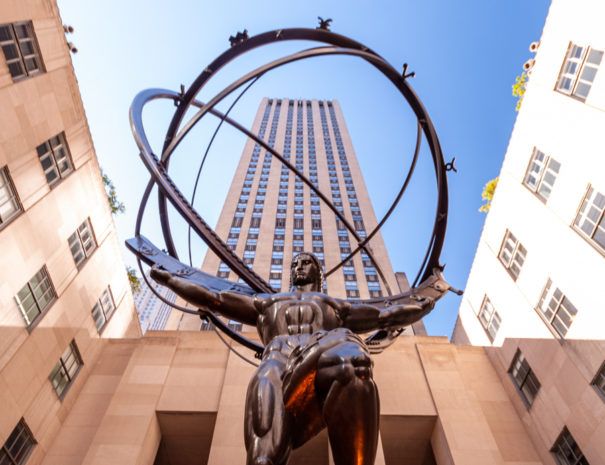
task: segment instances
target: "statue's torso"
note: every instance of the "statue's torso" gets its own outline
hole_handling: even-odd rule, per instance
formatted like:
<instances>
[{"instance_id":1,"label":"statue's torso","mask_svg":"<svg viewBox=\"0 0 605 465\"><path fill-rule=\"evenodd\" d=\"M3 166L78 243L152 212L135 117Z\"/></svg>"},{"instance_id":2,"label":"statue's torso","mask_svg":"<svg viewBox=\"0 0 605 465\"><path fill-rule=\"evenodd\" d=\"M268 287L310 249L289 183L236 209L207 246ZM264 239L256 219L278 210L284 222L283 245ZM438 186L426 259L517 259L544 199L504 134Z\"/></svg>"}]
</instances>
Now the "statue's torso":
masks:
<instances>
[{"instance_id":1,"label":"statue's torso","mask_svg":"<svg viewBox=\"0 0 605 465\"><path fill-rule=\"evenodd\" d=\"M275 336L292 336L298 338L303 335L310 335L320 330L331 330L343 325L335 309L330 305L328 296L320 293L306 292L292 292L290 293L275 294L258 302L257 306L260 314L258 319L257 328L264 343L268 344Z\"/></svg>"}]
</instances>

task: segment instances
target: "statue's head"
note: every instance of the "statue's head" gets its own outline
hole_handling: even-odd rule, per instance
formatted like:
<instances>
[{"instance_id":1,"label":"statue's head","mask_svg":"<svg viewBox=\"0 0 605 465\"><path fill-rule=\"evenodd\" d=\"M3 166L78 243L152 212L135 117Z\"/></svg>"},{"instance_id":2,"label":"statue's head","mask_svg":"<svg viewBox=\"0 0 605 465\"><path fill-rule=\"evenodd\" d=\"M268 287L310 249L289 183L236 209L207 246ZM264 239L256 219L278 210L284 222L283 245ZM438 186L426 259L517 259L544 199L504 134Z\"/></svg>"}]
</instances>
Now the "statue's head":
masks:
<instances>
[{"instance_id":1,"label":"statue's head","mask_svg":"<svg viewBox=\"0 0 605 465\"><path fill-rule=\"evenodd\" d=\"M310 291L321 292L323 288L323 272L321 264L319 260L314 254L307 252L303 252L294 256L291 265L290 281L292 286L300 287L312 284Z\"/></svg>"}]
</instances>

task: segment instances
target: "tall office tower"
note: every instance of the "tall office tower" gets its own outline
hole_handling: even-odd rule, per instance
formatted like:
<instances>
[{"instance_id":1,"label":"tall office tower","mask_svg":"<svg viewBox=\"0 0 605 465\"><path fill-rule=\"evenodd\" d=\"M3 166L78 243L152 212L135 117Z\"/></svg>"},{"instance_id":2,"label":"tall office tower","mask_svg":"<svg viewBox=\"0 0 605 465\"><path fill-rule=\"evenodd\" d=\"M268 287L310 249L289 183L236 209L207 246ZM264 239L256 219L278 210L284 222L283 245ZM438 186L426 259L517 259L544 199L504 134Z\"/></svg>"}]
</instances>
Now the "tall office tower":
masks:
<instances>
[{"instance_id":1,"label":"tall office tower","mask_svg":"<svg viewBox=\"0 0 605 465\"><path fill-rule=\"evenodd\" d=\"M327 271L349 255L357 243L345 227L313 191L285 166L255 143L250 140L245 147L216 228L217 232L239 256L277 290L289 290L290 271L288 266L294 254L304 251L314 252L321 261ZM277 99L265 99L261 102L252 130L279 152L311 181L316 188L323 192L354 228L359 237L364 237L376 226L376 220L340 107L336 101ZM380 282L376 268L365 253L360 253L339 270L327 277L327 291L334 296L356 298L378 297L385 293L384 285ZM396 292L397 284L382 238L378 234L371 242L372 251L391 289ZM230 277L229 269L212 254L207 254L201 269L225 277Z\"/></svg>"},{"instance_id":2,"label":"tall office tower","mask_svg":"<svg viewBox=\"0 0 605 465\"><path fill-rule=\"evenodd\" d=\"M321 260L325 270L329 270L347 257L357 244L354 237L337 217L303 181L258 144L250 140L245 146L215 230L238 255L276 290L288 290L290 286L290 265L293 255L303 251L313 252ZM336 208L354 228L357 235L363 239L376 226L377 222L345 122L342 112L337 101L329 101L264 98L260 104L253 126L253 131L274 148L307 177L319 191L323 192ZM377 233L368 244L380 270L363 250L327 278L325 291L336 297L364 299L386 295L387 290L379 275L381 270L391 291L397 294L400 290L381 235ZM203 261L202 270L229 279L238 279L214 254L208 253ZM185 327L192 329L195 325L190 317L183 316L183 321L190 321ZM400 284L405 287L406 281L400 279Z\"/></svg>"},{"instance_id":3,"label":"tall office tower","mask_svg":"<svg viewBox=\"0 0 605 465\"><path fill-rule=\"evenodd\" d=\"M148 330L156 331L165 329L172 312L172 307L157 297L153 290L162 296L167 301L174 303L176 299L176 294L169 289L157 283L147 275L147 281L152 285L153 289L143 280L140 289L134 296L134 302L139 318L139 320L143 334Z\"/></svg>"},{"instance_id":4,"label":"tall office tower","mask_svg":"<svg viewBox=\"0 0 605 465\"><path fill-rule=\"evenodd\" d=\"M0 463L23 464L29 455L29 463L37 463L58 431L99 354L99 337L137 337L140 332L120 250L71 61L62 23L54 0L20 1L3 1L0 10L0 241L0 442Z\"/></svg>"},{"instance_id":5,"label":"tall office tower","mask_svg":"<svg viewBox=\"0 0 605 465\"><path fill-rule=\"evenodd\" d=\"M603 137L605 125L605 32L601 20L605 14L605 3L595 0L569 1L553 0L540 41L530 48L537 51L535 58L527 63L529 80L504 160L495 196L482 233L459 312L453 340L478 345L504 346L499 361L503 373L509 372L526 405L526 420L541 450L556 449L563 443L574 444L585 453L590 464L605 463L602 447L599 455L595 442L603 437L602 420L605 408L599 396L605 396L605 344L603 300L599 294L605 274L605 144Z\"/></svg>"}]
</instances>

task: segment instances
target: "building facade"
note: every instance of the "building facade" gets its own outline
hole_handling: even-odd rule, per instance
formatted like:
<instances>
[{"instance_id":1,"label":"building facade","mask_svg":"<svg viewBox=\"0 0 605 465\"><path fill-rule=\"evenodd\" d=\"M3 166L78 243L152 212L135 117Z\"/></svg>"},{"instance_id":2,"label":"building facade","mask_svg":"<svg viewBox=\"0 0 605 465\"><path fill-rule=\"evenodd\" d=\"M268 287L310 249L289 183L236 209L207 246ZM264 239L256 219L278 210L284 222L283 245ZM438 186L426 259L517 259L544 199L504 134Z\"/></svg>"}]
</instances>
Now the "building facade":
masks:
<instances>
[{"instance_id":1,"label":"building facade","mask_svg":"<svg viewBox=\"0 0 605 465\"><path fill-rule=\"evenodd\" d=\"M498 363L504 380L513 384L524 402L519 407L540 450L553 452L562 441L574 445L590 464L605 463L605 453L594 445L604 437L604 340L605 314L598 292L605 270L605 167L603 129L605 122L605 32L599 20L605 13L604 2L593 0L570 1L553 0L540 40L529 48L537 54L525 65L529 79L500 173L497 189L487 216L460 308L452 340L457 343L503 347ZM571 459L559 463L577 463Z\"/></svg>"},{"instance_id":2,"label":"building facade","mask_svg":"<svg viewBox=\"0 0 605 465\"><path fill-rule=\"evenodd\" d=\"M140 332L114 226L72 65L70 55L56 3L52 0L18 1L3 1L0 10L0 181L0 445L0 463L39 463L56 437L100 351L99 338L118 337L138 337Z\"/></svg>"}]
</instances>

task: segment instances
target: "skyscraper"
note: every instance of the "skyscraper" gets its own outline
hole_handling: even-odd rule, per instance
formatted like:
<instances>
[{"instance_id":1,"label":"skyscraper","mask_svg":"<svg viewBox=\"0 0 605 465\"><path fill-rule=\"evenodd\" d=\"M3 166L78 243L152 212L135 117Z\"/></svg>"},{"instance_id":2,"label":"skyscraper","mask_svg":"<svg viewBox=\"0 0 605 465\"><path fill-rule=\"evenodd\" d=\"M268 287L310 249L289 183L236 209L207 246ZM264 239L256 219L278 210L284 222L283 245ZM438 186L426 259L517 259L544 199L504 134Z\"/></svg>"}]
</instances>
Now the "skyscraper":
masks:
<instances>
[{"instance_id":1,"label":"skyscraper","mask_svg":"<svg viewBox=\"0 0 605 465\"><path fill-rule=\"evenodd\" d=\"M148 286L146 281L142 279L140 289L134 296L134 302L139 318L143 334L148 330L163 330L167 325L170 316L172 308L166 303L157 298L151 287L168 301L175 302L176 296L171 290L160 285L148 277L147 281L152 285Z\"/></svg>"},{"instance_id":2,"label":"skyscraper","mask_svg":"<svg viewBox=\"0 0 605 465\"><path fill-rule=\"evenodd\" d=\"M303 181L253 141L248 141L244 150L216 228L218 235L227 238L227 244L277 290L288 289L290 276L288 265L293 255L304 250L315 253L328 271L346 257L356 245L354 238L344 225ZM337 101L327 101L265 98L261 103L252 130L279 152L310 180L316 188L325 193L328 198L353 227L360 238L364 238L375 226L377 222L342 113ZM362 252L326 279L327 291L334 296L356 298L378 297L385 294L385 283L381 283L376 268L367 254ZM382 239L379 233L370 241L371 249L390 289L397 291L397 283ZM229 278L229 270L212 254L207 254L201 269Z\"/></svg>"},{"instance_id":3,"label":"skyscraper","mask_svg":"<svg viewBox=\"0 0 605 465\"><path fill-rule=\"evenodd\" d=\"M307 178L329 200L355 231L356 238L325 202L294 173L252 139L245 145L215 230L238 255L276 290L287 290L290 286L290 264L292 256L303 251L313 252L321 261L327 274L357 247L357 237L363 239L375 228L377 221L338 101L263 98L252 126L253 132L279 153ZM408 288L404 273L394 274L382 236L378 232L368 244L369 255L363 250L326 278L325 291L336 297L365 299L387 295L389 290L394 294ZM236 281L237 276L212 253L207 253L202 265L203 271ZM200 324L194 317L183 315L179 324L180 329L193 329ZM416 332L424 333L424 326L420 323L414 326ZM405 334L413 334L411 327Z\"/></svg>"}]
</instances>

